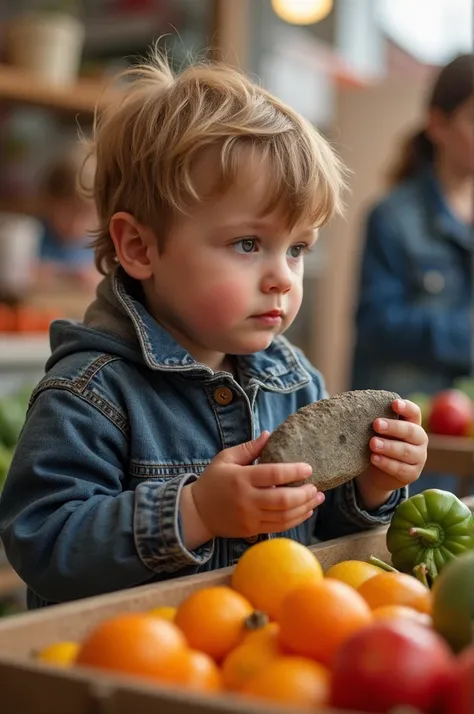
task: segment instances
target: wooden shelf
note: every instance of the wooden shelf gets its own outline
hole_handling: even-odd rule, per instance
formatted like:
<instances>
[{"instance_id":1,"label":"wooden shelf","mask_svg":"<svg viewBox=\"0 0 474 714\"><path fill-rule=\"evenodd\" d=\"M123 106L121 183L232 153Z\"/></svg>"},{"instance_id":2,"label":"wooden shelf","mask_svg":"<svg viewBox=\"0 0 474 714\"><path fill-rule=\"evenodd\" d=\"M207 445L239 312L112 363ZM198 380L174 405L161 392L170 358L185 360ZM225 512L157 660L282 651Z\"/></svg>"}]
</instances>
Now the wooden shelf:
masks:
<instances>
[{"instance_id":1,"label":"wooden shelf","mask_svg":"<svg viewBox=\"0 0 474 714\"><path fill-rule=\"evenodd\" d=\"M20 198L16 196L4 196L0 195L0 212L5 213L24 214L32 216L41 216L41 205L38 199L32 197Z\"/></svg>"},{"instance_id":2,"label":"wooden shelf","mask_svg":"<svg viewBox=\"0 0 474 714\"><path fill-rule=\"evenodd\" d=\"M474 438L462 437L454 437L429 434L428 456L425 468L426 473L452 474L459 479L459 489L461 497L468 496L473 494L474 482Z\"/></svg>"},{"instance_id":3,"label":"wooden shelf","mask_svg":"<svg viewBox=\"0 0 474 714\"><path fill-rule=\"evenodd\" d=\"M93 114L99 101L105 100L104 91L107 87L106 83L102 81L89 79L80 79L73 85L65 87L59 87L46 84L38 80L35 76L15 67L0 63L0 101L44 107L60 112L73 113L81 112ZM117 90L107 90L107 99L116 95Z\"/></svg>"}]
</instances>

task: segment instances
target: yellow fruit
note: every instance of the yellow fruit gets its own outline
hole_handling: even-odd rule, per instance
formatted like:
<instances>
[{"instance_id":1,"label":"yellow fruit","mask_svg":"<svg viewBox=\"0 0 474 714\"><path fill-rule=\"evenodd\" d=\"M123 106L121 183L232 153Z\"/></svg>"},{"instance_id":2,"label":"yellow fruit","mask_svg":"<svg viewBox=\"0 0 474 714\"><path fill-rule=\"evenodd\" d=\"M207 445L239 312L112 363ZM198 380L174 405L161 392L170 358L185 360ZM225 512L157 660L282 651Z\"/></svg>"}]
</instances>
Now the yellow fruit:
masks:
<instances>
[{"instance_id":1,"label":"yellow fruit","mask_svg":"<svg viewBox=\"0 0 474 714\"><path fill-rule=\"evenodd\" d=\"M176 607L168 606L162 606L151 609L148 613L150 615L156 616L169 621L174 621L176 615L177 609Z\"/></svg>"},{"instance_id":2,"label":"yellow fruit","mask_svg":"<svg viewBox=\"0 0 474 714\"><path fill-rule=\"evenodd\" d=\"M347 584L356 589L367 580L383 572L381 568L363 561L353 560L347 560L336 564L330 567L325 573L325 577L333 578Z\"/></svg>"},{"instance_id":3,"label":"yellow fruit","mask_svg":"<svg viewBox=\"0 0 474 714\"><path fill-rule=\"evenodd\" d=\"M58 666L67 667L71 665L75 662L76 656L79 649L79 644L71 641L63 641L52 644L46 647L36 654L36 659L43 662L53 664Z\"/></svg>"},{"instance_id":4,"label":"yellow fruit","mask_svg":"<svg viewBox=\"0 0 474 714\"><path fill-rule=\"evenodd\" d=\"M290 539L278 537L263 541L249 548L239 560L232 574L231 583L232 587L246 597L257 610L267 613L271 619L276 619L282 601L288 592L301 585L319 582L323 577L323 573L320 563L312 552L305 546Z\"/></svg>"}]
</instances>

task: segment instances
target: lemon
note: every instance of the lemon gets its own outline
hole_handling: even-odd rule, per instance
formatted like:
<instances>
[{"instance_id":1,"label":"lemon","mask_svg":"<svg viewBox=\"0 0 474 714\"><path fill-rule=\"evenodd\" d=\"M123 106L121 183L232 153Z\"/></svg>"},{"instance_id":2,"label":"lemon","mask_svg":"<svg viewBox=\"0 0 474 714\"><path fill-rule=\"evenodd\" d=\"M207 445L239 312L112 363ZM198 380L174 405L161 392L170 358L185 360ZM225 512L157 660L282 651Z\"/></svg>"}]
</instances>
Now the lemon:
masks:
<instances>
[{"instance_id":1,"label":"lemon","mask_svg":"<svg viewBox=\"0 0 474 714\"><path fill-rule=\"evenodd\" d=\"M380 568L367 562L355 560L347 560L336 564L330 567L325 573L325 577L329 577L343 582L357 590L361 584L370 578L385 572Z\"/></svg>"},{"instance_id":2,"label":"lemon","mask_svg":"<svg viewBox=\"0 0 474 714\"><path fill-rule=\"evenodd\" d=\"M159 606L148 611L148 614L154 616L170 621L174 621L176 614L178 608L171 606Z\"/></svg>"},{"instance_id":3,"label":"lemon","mask_svg":"<svg viewBox=\"0 0 474 714\"><path fill-rule=\"evenodd\" d=\"M36 655L37 660L59 666L68 667L74 663L79 647L78 643L71 641L62 641L50 645L39 651Z\"/></svg>"}]
</instances>

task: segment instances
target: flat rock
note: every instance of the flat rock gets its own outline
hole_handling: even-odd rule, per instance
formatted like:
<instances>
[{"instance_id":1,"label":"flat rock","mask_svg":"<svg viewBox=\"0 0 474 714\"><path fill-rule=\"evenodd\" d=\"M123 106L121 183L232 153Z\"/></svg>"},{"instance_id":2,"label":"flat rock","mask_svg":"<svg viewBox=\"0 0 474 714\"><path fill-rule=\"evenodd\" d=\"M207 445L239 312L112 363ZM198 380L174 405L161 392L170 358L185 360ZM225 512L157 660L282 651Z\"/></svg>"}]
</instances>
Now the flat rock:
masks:
<instances>
[{"instance_id":1,"label":"flat rock","mask_svg":"<svg viewBox=\"0 0 474 714\"><path fill-rule=\"evenodd\" d=\"M315 402L300 409L285 420L271 435L259 459L260 463L302 462L309 463L313 470L312 476L306 481L314 483L321 492L330 489L349 481L364 471L370 464L370 455L369 442L374 435L373 423L376 418L398 418L391 405L393 401L400 398L396 393L380 390L354 390ZM301 485L301 481L293 485Z\"/></svg>"}]
</instances>

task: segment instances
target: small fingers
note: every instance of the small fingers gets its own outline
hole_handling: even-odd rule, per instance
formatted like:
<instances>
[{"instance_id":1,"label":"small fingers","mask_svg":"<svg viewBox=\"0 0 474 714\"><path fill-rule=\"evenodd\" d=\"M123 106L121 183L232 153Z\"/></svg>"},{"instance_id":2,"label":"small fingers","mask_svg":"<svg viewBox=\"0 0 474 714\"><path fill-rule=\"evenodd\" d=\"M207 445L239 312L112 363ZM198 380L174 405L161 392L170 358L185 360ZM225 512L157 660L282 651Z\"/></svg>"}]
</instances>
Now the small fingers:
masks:
<instances>
[{"instance_id":1,"label":"small fingers","mask_svg":"<svg viewBox=\"0 0 474 714\"><path fill-rule=\"evenodd\" d=\"M308 517L307 514L313 512L314 508L321 504L324 499L324 497L320 500L316 500L309 509L307 504L284 512L272 511L261 511L262 518L262 522L270 523L273 524L273 529L278 528L281 530L285 530L285 524L300 519L301 522Z\"/></svg>"},{"instance_id":2,"label":"small fingers","mask_svg":"<svg viewBox=\"0 0 474 714\"><path fill-rule=\"evenodd\" d=\"M415 465L424 463L426 459L426 449L422 446L415 446L407 442L388 439L382 439L378 437L373 437L370 442L370 448L374 453L383 455L396 460L401 461L407 464Z\"/></svg>"},{"instance_id":3,"label":"small fingers","mask_svg":"<svg viewBox=\"0 0 474 714\"><path fill-rule=\"evenodd\" d=\"M416 446L426 445L428 442L427 434L421 426L410 421L385 419L376 419L374 423L374 429L377 433L403 441Z\"/></svg>"},{"instance_id":4,"label":"small fingers","mask_svg":"<svg viewBox=\"0 0 474 714\"><path fill-rule=\"evenodd\" d=\"M255 503L261 510L270 511L288 511L303 506L307 506L307 510L312 509L318 503L318 492L315 486L311 484L305 484L296 488L290 487L259 489L254 490L255 498Z\"/></svg>"},{"instance_id":5,"label":"small fingers","mask_svg":"<svg viewBox=\"0 0 474 714\"><path fill-rule=\"evenodd\" d=\"M265 464L256 465L251 467L252 471L250 480L252 485L256 488L267 488L273 486L284 486L289 484L306 480L311 476L312 472L311 466L305 463L283 463Z\"/></svg>"},{"instance_id":6,"label":"small fingers","mask_svg":"<svg viewBox=\"0 0 474 714\"><path fill-rule=\"evenodd\" d=\"M418 425L422 425L422 416L420 407L415 403L408 400L398 399L392 403L392 407L395 412L402 416L404 420L411 422Z\"/></svg>"},{"instance_id":7,"label":"small fingers","mask_svg":"<svg viewBox=\"0 0 474 714\"><path fill-rule=\"evenodd\" d=\"M380 470L392 476L401 481L402 484L406 484L414 482L419 477L420 471L420 464L416 465L410 464L378 454L371 454L371 463Z\"/></svg>"},{"instance_id":8,"label":"small fingers","mask_svg":"<svg viewBox=\"0 0 474 714\"><path fill-rule=\"evenodd\" d=\"M299 513L294 517L290 517L276 521L262 521L260 529L260 532L265 533L275 533L287 531L299 525L304 522L313 515L313 510L309 511L303 511L300 515Z\"/></svg>"}]
</instances>

